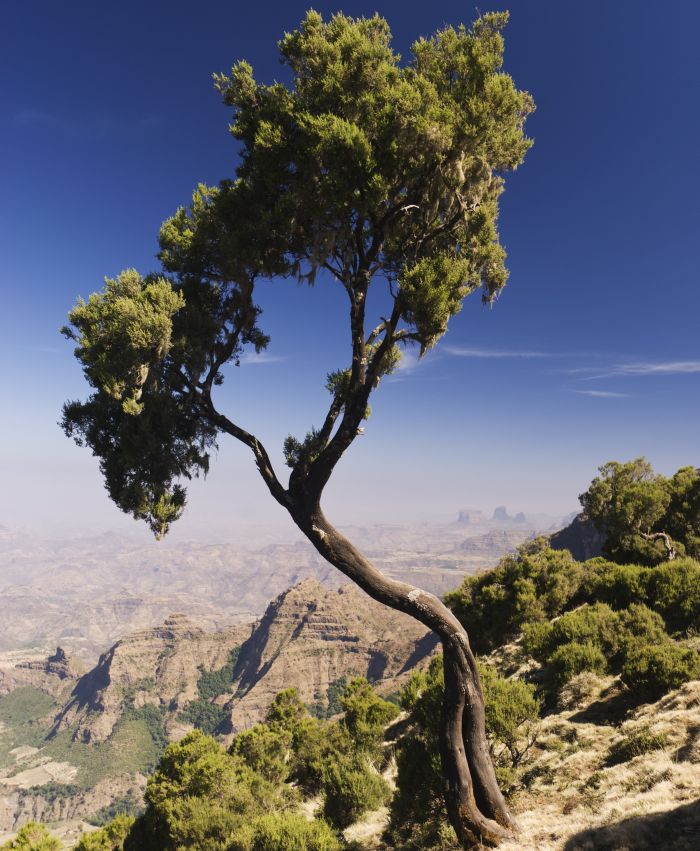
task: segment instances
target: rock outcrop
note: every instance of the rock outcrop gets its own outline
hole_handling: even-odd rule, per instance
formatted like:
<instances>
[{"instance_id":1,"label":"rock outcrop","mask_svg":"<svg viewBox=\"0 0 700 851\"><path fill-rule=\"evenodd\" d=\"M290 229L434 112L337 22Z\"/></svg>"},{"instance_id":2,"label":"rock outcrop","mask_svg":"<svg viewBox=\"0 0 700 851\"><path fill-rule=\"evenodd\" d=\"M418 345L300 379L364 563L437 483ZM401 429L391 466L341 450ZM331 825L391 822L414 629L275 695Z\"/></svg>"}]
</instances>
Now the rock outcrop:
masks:
<instances>
[{"instance_id":1,"label":"rock outcrop","mask_svg":"<svg viewBox=\"0 0 700 851\"><path fill-rule=\"evenodd\" d=\"M264 616L256 625L248 642L242 647L235 673L237 693L229 702L231 732L243 729L261 720L274 697L282 689L294 687L307 705L325 699L330 685L342 677L363 676L380 683L380 690L386 693L398 689L403 674L428 657L436 644L436 639L419 623L374 601L353 585L343 586L335 592L310 579L281 595L270 604Z\"/></svg>"},{"instance_id":2,"label":"rock outcrop","mask_svg":"<svg viewBox=\"0 0 700 851\"><path fill-rule=\"evenodd\" d=\"M566 549L570 551L574 559L581 561L600 556L605 542L605 535L589 522L583 519L581 515L576 515L569 525L551 535L550 544L553 549L561 550Z\"/></svg>"},{"instance_id":3,"label":"rock outcrop","mask_svg":"<svg viewBox=\"0 0 700 851\"><path fill-rule=\"evenodd\" d=\"M118 642L100 657L98 664L77 682L70 699L57 716L51 736L63 729L70 729L74 739L86 742L100 742L108 738L128 705L137 707L150 704L166 708L171 715L188 702L198 697L197 684L201 672L219 669L225 664L233 648L240 646L250 635L250 625L239 625L214 633L206 633L182 614L174 614L167 618L162 626L137 632Z\"/></svg>"}]
</instances>

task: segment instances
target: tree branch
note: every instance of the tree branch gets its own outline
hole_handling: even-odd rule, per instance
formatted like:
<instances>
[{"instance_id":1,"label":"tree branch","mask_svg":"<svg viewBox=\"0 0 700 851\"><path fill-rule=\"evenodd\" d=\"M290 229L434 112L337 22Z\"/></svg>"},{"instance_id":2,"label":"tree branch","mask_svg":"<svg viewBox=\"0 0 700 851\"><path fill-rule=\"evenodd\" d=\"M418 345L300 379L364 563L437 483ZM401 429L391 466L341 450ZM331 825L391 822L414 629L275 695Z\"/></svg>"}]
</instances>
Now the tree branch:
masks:
<instances>
[{"instance_id":1,"label":"tree branch","mask_svg":"<svg viewBox=\"0 0 700 851\"><path fill-rule=\"evenodd\" d=\"M213 424L251 449L255 458L258 469L270 492L279 504L290 510L291 504L289 493L278 480L266 449L257 437L238 426L215 409L209 393L199 393L198 398L203 413Z\"/></svg>"}]
</instances>

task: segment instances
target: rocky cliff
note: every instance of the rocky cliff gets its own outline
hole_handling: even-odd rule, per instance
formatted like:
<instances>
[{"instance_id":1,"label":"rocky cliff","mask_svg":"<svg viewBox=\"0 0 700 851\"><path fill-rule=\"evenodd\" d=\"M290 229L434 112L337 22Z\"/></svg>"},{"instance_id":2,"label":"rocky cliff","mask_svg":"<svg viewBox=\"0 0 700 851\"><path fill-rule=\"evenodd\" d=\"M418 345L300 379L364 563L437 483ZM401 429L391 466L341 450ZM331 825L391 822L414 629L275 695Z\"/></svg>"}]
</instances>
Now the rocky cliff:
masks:
<instances>
[{"instance_id":1,"label":"rocky cliff","mask_svg":"<svg viewBox=\"0 0 700 851\"><path fill-rule=\"evenodd\" d=\"M237 692L227 705L230 715L230 730L234 731L250 726L263 718L266 710L275 695L284 688L295 687L304 702L310 705L327 699L329 688L342 677L363 676L372 681L381 681L380 690L387 693L398 689L402 675L428 656L435 646L435 638L417 622L374 601L354 586L344 586L334 592L309 579L281 595L271 603L262 619L256 624L249 640L242 648L234 675Z\"/></svg>"}]
</instances>

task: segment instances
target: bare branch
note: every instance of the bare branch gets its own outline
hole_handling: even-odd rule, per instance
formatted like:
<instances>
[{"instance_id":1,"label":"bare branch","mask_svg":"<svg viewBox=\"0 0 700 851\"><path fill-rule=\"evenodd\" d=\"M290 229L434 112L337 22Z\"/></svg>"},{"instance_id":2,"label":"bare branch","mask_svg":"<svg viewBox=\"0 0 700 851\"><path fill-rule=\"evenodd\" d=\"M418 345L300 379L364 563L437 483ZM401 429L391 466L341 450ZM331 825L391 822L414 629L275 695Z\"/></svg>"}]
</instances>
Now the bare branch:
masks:
<instances>
[{"instance_id":1,"label":"bare branch","mask_svg":"<svg viewBox=\"0 0 700 851\"><path fill-rule=\"evenodd\" d=\"M249 447L253 452L259 472L272 495L278 503L289 510L291 506L291 501L288 492L278 480L266 449L257 437L238 426L215 409L209 393L200 393L197 398L204 416L220 429Z\"/></svg>"}]
</instances>

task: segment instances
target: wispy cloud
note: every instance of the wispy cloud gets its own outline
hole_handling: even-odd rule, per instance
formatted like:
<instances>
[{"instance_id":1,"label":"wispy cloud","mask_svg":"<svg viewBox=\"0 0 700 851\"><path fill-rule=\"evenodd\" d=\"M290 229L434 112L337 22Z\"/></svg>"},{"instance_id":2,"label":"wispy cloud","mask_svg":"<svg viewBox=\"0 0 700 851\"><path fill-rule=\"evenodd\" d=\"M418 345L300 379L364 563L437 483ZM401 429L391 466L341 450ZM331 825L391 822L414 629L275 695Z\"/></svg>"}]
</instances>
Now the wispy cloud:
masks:
<instances>
[{"instance_id":1,"label":"wispy cloud","mask_svg":"<svg viewBox=\"0 0 700 851\"><path fill-rule=\"evenodd\" d=\"M664 362L631 363L618 365L613 372L618 375L628 375L632 376L641 375L675 375L700 373L700 361L666 361Z\"/></svg>"},{"instance_id":2,"label":"wispy cloud","mask_svg":"<svg viewBox=\"0 0 700 851\"><path fill-rule=\"evenodd\" d=\"M404 348L401 353L401 359L395 373L399 375L407 375L413 373L420 364L420 360L416 349Z\"/></svg>"},{"instance_id":3,"label":"wispy cloud","mask_svg":"<svg viewBox=\"0 0 700 851\"><path fill-rule=\"evenodd\" d=\"M440 350L445 353L457 357L487 359L491 358L495 359L510 358L548 358L557 356L553 353L530 350L514 350L477 348L468 348L453 346L445 346Z\"/></svg>"},{"instance_id":4,"label":"wispy cloud","mask_svg":"<svg viewBox=\"0 0 700 851\"><path fill-rule=\"evenodd\" d=\"M610 391L592 390L574 390L575 393L591 397L604 398L627 398L629 394Z\"/></svg>"},{"instance_id":5,"label":"wispy cloud","mask_svg":"<svg viewBox=\"0 0 700 851\"><path fill-rule=\"evenodd\" d=\"M286 357L277 355L273 355L263 351L258 353L252 352L244 352L240 358L240 363L243 365L261 365L282 362L286 360Z\"/></svg>"},{"instance_id":6,"label":"wispy cloud","mask_svg":"<svg viewBox=\"0 0 700 851\"><path fill-rule=\"evenodd\" d=\"M601 372L601 368L588 368L577 372L582 373L588 372L588 375L582 374L583 380L595 380L614 377L625 377L672 376L696 374L700 373L700 361L696 360L684 361L632 362L616 364Z\"/></svg>"},{"instance_id":7,"label":"wispy cloud","mask_svg":"<svg viewBox=\"0 0 700 851\"><path fill-rule=\"evenodd\" d=\"M34 108L25 108L14 113L8 120L9 125L20 130L25 129L37 132L41 132L60 137L66 141L89 140L110 135L127 136L146 131L159 125L162 119L156 115L151 115L140 118L131 118L102 114L83 116L70 116Z\"/></svg>"}]
</instances>

